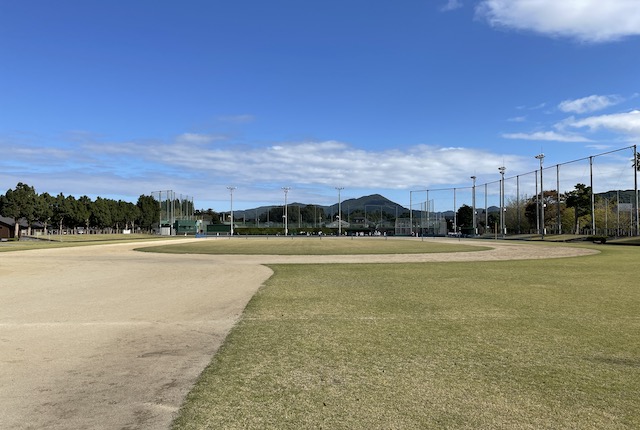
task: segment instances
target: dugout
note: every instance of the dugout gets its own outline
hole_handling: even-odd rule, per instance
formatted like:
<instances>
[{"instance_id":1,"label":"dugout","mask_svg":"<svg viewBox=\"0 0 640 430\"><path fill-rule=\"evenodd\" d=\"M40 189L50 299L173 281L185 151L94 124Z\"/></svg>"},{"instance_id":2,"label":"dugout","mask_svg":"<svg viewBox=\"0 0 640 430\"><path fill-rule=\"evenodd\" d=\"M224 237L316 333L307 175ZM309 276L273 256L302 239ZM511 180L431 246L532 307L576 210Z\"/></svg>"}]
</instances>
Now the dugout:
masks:
<instances>
[{"instance_id":1,"label":"dugout","mask_svg":"<svg viewBox=\"0 0 640 430\"><path fill-rule=\"evenodd\" d=\"M176 235L195 235L197 232L197 221L189 220L176 220L174 224L174 230Z\"/></svg>"},{"instance_id":2,"label":"dugout","mask_svg":"<svg viewBox=\"0 0 640 430\"><path fill-rule=\"evenodd\" d=\"M231 225L229 224L210 224L206 226L206 231L207 235L222 233L227 235L231 233Z\"/></svg>"}]
</instances>

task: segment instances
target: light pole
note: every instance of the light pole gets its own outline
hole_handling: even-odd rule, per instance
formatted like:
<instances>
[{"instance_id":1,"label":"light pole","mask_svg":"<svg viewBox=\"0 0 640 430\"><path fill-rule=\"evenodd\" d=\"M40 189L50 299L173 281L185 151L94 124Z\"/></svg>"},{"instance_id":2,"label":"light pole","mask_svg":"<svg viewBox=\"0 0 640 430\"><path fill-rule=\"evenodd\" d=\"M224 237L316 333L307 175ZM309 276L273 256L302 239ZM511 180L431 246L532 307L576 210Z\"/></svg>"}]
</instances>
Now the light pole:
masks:
<instances>
[{"instance_id":1,"label":"light pole","mask_svg":"<svg viewBox=\"0 0 640 430\"><path fill-rule=\"evenodd\" d=\"M472 176L469 178L471 178L473 182L472 189L472 208L473 212L472 214L473 232L474 236L478 235L477 234L476 221L476 176Z\"/></svg>"},{"instance_id":2,"label":"light pole","mask_svg":"<svg viewBox=\"0 0 640 430\"><path fill-rule=\"evenodd\" d=\"M341 236L342 232L341 228L342 224L341 211L341 190L345 189L343 188L345 187L335 187L335 188L338 192L338 214L339 232L339 236Z\"/></svg>"},{"instance_id":3,"label":"light pole","mask_svg":"<svg viewBox=\"0 0 640 430\"><path fill-rule=\"evenodd\" d=\"M540 230L541 238L544 239L545 231L544 205L545 207L543 195L544 197L543 186L543 166L544 154L542 153L534 157L539 160L540 164L540 198L541 228Z\"/></svg>"},{"instance_id":4,"label":"light pole","mask_svg":"<svg viewBox=\"0 0 640 430\"><path fill-rule=\"evenodd\" d=\"M285 227L284 232L286 237L288 234L288 223L287 204L287 197L288 191L292 188L288 187L281 187L284 192L284 198L285 208L284 215Z\"/></svg>"},{"instance_id":5,"label":"light pole","mask_svg":"<svg viewBox=\"0 0 640 430\"><path fill-rule=\"evenodd\" d=\"M505 217L504 216L504 175L506 168L503 166L498 168L501 175L500 188L500 228L501 234L504 238L505 231L504 230Z\"/></svg>"},{"instance_id":6,"label":"light pole","mask_svg":"<svg viewBox=\"0 0 640 430\"><path fill-rule=\"evenodd\" d=\"M234 231L233 204L233 191L237 188L232 186L228 186L227 188L230 192L230 215L231 219L230 228L230 235L232 236L234 235Z\"/></svg>"}]
</instances>

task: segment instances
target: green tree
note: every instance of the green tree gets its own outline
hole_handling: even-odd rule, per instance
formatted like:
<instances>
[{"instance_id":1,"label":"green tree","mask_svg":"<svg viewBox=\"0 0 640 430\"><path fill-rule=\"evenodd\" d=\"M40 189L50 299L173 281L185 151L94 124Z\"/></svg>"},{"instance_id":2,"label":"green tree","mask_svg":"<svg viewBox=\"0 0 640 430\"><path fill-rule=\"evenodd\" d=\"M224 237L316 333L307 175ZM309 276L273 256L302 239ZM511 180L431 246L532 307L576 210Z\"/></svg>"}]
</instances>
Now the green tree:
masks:
<instances>
[{"instance_id":1,"label":"green tree","mask_svg":"<svg viewBox=\"0 0 640 430\"><path fill-rule=\"evenodd\" d=\"M586 217L591 211L591 196L592 192L591 187L584 184L579 183L575 185L575 189L566 193L566 207L574 209L575 230L575 234L578 234L580 229L580 222L581 218Z\"/></svg>"},{"instance_id":2,"label":"green tree","mask_svg":"<svg viewBox=\"0 0 640 430\"><path fill-rule=\"evenodd\" d=\"M474 230L473 221L473 207L464 204L458 209L456 217L457 221L457 225L463 233L468 234L473 234Z\"/></svg>"},{"instance_id":3,"label":"green tree","mask_svg":"<svg viewBox=\"0 0 640 430\"><path fill-rule=\"evenodd\" d=\"M31 234L31 224L36 220L36 205L37 195L34 188L26 184L19 182L13 190L9 189L5 194L1 204L0 211L3 215L14 219L14 237L19 237L20 218L24 218L27 222L28 228L27 234Z\"/></svg>"},{"instance_id":4,"label":"green tree","mask_svg":"<svg viewBox=\"0 0 640 430\"><path fill-rule=\"evenodd\" d=\"M74 227L83 226L89 231L93 202L87 195L82 196L76 201L74 213Z\"/></svg>"},{"instance_id":5,"label":"green tree","mask_svg":"<svg viewBox=\"0 0 640 430\"><path fill-rule=\"evenodd\" d=\"M46 192L37 196L36 200L35 211L35 216L37 220L43 223L45 233L47 231L47 227L50 223L53 215L53 209L55 198Z\"/></svg>"},{"instance_id":6,"label":"green tree","mask_svg":"<svg viewBox=\"0 0 640 430\"><path fill-rule=\"evenodd\" d=\"M160 211L160 206L158 201L151 196L141 195L138 199L136 206L138 207L139 213L137 220L138 225L143 229L149 231L156 225L159 223Z\"/></svg>"},{"instance_id":7,"label":"green tree","mask_svg":"<svg viewBox=\"0 0 640 430\"><path fill-rule=\"evenodd\" d=\"M110 199L106 199L107 204L109 211L111 215L111 219L112 223L107 227L114 228L115 226L115 232L118 233L120 229L120 227L126 225L126 216L124 208L124 205L121 204L121 201L117 201Z\"/></svg>"},{"instance_id":8,"label":"green tree","mask_svg":"<svg viewBox=\"0 0 640 430\"><path fill-rule=\"evenodd\" d=\"M141 213L137 206L129 202L118 200L118 212L120 215L125 229L134 229L135 223Z\"/></svg>"},{"instance_id":9,"label":"green tree","mask_svg":"<svg viewBox=\"0 0 640 430\"><path fill-rule=\"evenodd\" d=\"M539 223L542 224L542 220L540 220L541 211L540 204L544 204L544 226L549 227L557 224L558 206L558 194L556 190L545 190L541 201L537 201L540 197L540 195L531 197L526 203L524 213L526 219L531 228L537 227ZM561 195L560 199L561 206L560 210L562 216L563 208L563 200L565 196Z\"/></svg>"},{"instance_id":10,"label":"green tree","mask_svg":"<svg viewBox=\"0 0 640 430\"><path fill-rule=\"evenodd\" d=\"M75 198L72 196L65 197L61 192L55 198L53 202L53 212L52 221L59 225L59 233L61 234L66 221L67 225L72 218L74 213Z\"/></svg>"},{"instance_id":11,"label":"green tree","mask_svg":"<svg viewBox=\"0 0 640 430\"><path fill-rule=\"evenodd\" d=\"M97 227L103 229L110 228L113 224L113 222L109 200L97 197L94 203L93 207L93 211L91 217L91 223Z\"/></svg>"}]
</instances>

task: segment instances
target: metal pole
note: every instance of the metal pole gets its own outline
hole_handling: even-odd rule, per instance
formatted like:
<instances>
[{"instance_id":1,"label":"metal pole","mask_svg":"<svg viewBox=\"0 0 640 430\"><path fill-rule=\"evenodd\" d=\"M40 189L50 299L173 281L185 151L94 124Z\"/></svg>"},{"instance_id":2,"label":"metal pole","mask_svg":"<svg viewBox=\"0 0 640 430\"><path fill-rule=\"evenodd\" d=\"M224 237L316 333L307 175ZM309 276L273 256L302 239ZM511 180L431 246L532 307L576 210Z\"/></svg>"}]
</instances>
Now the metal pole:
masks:
<instances>
[{"instance_id":1,"label":"metal pole","mask_svg":"<svg viewBox=\"0 0 640 430\"><path fill-rule=\"evenodd\" d=\"M617 197L617 202L616 207L617 205L616 212L617 219L616 222L616 236L617 238L620 234L620 205L619 190L616 191Z\"/></svg>"},{"instance_id":2,"label":"metal pole","mask_svg":"<svg viewBox=\"0 0 640 430\"><path fill-rule=\"evenodd\" d=\"M633 145L634 153L634 180L635 202L635 207L636 229L636 235L640 235L640 221L638 187L638 171L640 167L638 164L638 158L637 145Z\"/></svg>"},{"instance_id":3,"label":"metal pole","mask_svg":"<svg viewBox=\"0 0 640 430\"><path fill-rule=\"evenodd\" d=\"M281 187L284 192L284 198L285 208L284 215L285 227L284 232L286 237L288 234L288 220L287 197L288 191L292 188L288 187Z\"/></svg>"},{"instance_id":4,"label":"metal pole","mask_svg":"<svg viewBox=\"0 0 640 430\"><path fill-rule=\"evenodd\" d=\"M231 221L230 226L231 224L230 231L230 235L233 236L234 234L234 226L233 205L233 191L237 188L232 186L228 186L227 188L230 192L230 213Z\"/></svg>"},{"instance_id":5,"label":"metal pole","mask_svg":"<svg viewBox=\"0 0 640 430\"><path fill-rule=\"evenodd\" d=\"M520 189L519 182L519 176L520 175L516 176L516 189L517 187L516 193L517 195L516 200L517 212L517 216L518 234L522 233L521 232L521 223L520 204L520 200L519 193Z\"/></svg>"},{"instance_id":6,"label":"metal pole","mask_svg":"<svg viewBox=\"0 0 640 430\"><path fill-rule=\"evenodd\" d=\"M473 212L472 214L473 222L472 220L473 228L473 233L475 237L477 235L477 231L476 210L476 176L471 176L472 182L473 180L472 187L472 208Z\"/></svg>"},{"instance_id":7,"label":"metal pole","mask_svg":"<svg viewBox=\"0 0 640 430\"><path fill-rule=\"evenodd\" d=\"M595 196L593 186L593 156L589 156L590 168L590 177L591 199L591 224L592 234L594 235L596 234L595 217Z\"/></svg>"},{"instance_id":8,"label":"metal pole","mask_svg":"<svg viewBox=\"0 0 640 430\"><path fill-rule=\"evenodd\" d=\"M410 236L412 236L413 230L413 219L412 212L413 214L412 203L412 195L413 191L410 191L410 232L409 230ZM365 222L366 220L366 206L365 208Z\"/></svg>"},{"instance_id":9,"label":"metal pole","mask_svg":"<svg viewBox=\"0 0 640 430\"><path fill-rule=\"evenodd\" d=\"M557 221L558 229L557 227L558 234L562 234L562 227L561 210L560 201L561 203L560 186L560 165L558 164L556 165L557 175Z\"/></svg>"},{"instance_id":10,"label":"metal pole","mask_svg":"<svg viewBox=\"0 0 640 430\"><path fill-rule=\"evenodd\" d=\"M426 193L426 208L425 206L426 212L426 217L427 217L426 222L427 236L429 232L430 222L430 211L431 209L429 197L429 190L427 190Z\"/></svg>"},{"instance_id":11,"label":"metal pole","mask_svg":"<svg viewBox=\"0 0 640 430\"><path fill-rule=\"evenodd\" d=\"M339 236L343 235L342 234L342 232L341 225L342 227L341 208L341 190L345 189L343 187L335 187L335 188L338 192L338 214L339 232Z\"/></svg>"},{"instance_id":12,"label":"metal pole","mask_svg":"<svg viewBox=\"0 0 640 430\"><path fill-rule=\"evenodd\" d=\"M456 188L453 188L453 210L454 214L453 225L454 234L457 234L458 231L457 226L457 219L456 200Z\"/></svg>"},{"instance_id":13,"label":"metal pole","mask_svg":"<svg viewBox=\"0 0 640 430\"><path fill-rule=\"evenodd\" d=\"M544 239L545 232L545 228L544 207L545 206L544 199L543 176L543 166L544 154L542 153L534 157L540 160L540 203L541 221L540 230L541 238Z\"/></svg>"},{"instance_id":14,"label":"metal pole","mask_svg":"<svg viewBox=\"0 0 640 430\"><path fill-rule=\"evenodd\" d=\"M485 234L489 228L488 223L488 185L489 184L485 183L484 198L485 196Z\"/></svg>"},{"instance_id":15,"label":"metal pole","mask_svg":"<svg viewBox=\"0 0 640 430\"><path fill-rule=\"evenodd\" d=\"M500 227L501 235L505 236L504 225L504 175L506 168L503 166L498 169L501 175L500 186Z\"/></svg>"}]
</instances>

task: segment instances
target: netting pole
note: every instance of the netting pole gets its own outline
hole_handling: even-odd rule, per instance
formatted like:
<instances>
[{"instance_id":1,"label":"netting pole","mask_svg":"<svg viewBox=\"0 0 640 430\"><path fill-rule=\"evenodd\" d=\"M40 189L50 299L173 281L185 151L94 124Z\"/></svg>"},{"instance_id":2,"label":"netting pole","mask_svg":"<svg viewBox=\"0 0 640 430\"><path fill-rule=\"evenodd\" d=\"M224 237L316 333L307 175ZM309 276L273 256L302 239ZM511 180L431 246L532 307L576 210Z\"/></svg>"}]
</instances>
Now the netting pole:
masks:
<instances>
[{"instance_id":1,"label":"netting pole","mask_svg":"<svg viewBox=\"0 0 640 430\"><path fill-rule=\"evenodd\" d=\"M517 175L516 178L516 198L517 218L517 222L518 228L517 230L518 234L521 234L521 224L520 203L520 190L519 179L519 175Z\"/></svg>"},{"instance_id":2,"label":"netting pole","mask_svg":"<svg viewBox=\"0 0 640 430\"><path fill-rule=\"evenodd\" d=\"M485 234L487 233L488 229L488 195L487 197L488 189L488 183L485 183L484 197L485 197Z\"/></svg>"},{"instance_id":3,"label":"netting pole","mask_svg":"<svg viewBox=\"0 0 640 430\"><path fill-rule=\"evenodd\" d=\"M427 221L426 219L427 225L426 224L427 229L427 235L429 234L430 220L430 210L431 210L429 198L429 192L427 189L426 194L426 211ZM435 230L434 232L434 237L435 235Z\"/></svg>"},{"instance_id":4,"label":"netting pole","mask_svg":"<svg viewBox=\"0 0 640 430\"><path fill-rule=\"evenodd\" d=\"M504 174L506 169L503 165L498 169L501 175L500 184L500 234L504 239L505 231L505 226L504 221L505 223L504 209L505 211L504 204Z\"/></svg>"},{"instance_id":5,"label":"netting pole","mask_svg":"<svg viewBox=\"0 0 640 430\"><path fill-rule=\"evenodd\" d=\"M410 191L410 231L410 235L412 235L413 231L413 215L412 217L413 212L412 201L412 197L413 191ZM366 218L365 221L366 223Z\"/></svg>"},{"instance_id":6,"label":"netting pole","mask_svg":"<svg viewBox=\"0 0 640 430\"><path fill-rule=\"evenodd\" d=\"M635 207L636 229L636 236L640 234L639 204L638 191L638 171L640 168L638 161L637 145L633 145L634 155L634 180L635 202Z\"/></svg>"},{"instance_id":7,"label":"netting pole","mask_svg":"<svg viewBox=\"0 0 640 430\"><path fill-rule=\"evenodd\" d=\"M540 202L538 190L538 172L539 171L535 170L535 182L536 204L536 227L537 233L540 233Z\"/></svg>"},{"instance_id":8,"label":"netting pole","mask_svg":"<svg viewBox=\"0 0 640 430\"><path fill-rule=\"evenodd\" d=\"M453 226L454 234L457 234L458 229L457 228L457 219L456 200L456 188L453 188L453 207L454 213Z\"/></svg>"},{"instance_id":9,"label":"netting pole","mask_svg":"<svg viewBox=\"0 0 640 430\"><path fill-rule=\"evenodd\" d=\"M473 237L477 236L477 232L476 211L476 176L471 176L472 182L473 180L472 199L472 215L473 233Z\"/></svg>"},{"instance_id":10,"label":"netting pole","mask_svg":"<svg viewBox=\"0 0 640 430\"><path fill-rule=\"evenodd\" d=\"M616 237L619 237L620 233L620 203L619 190L617 190L616 193L617 202L616 209L616 215L617 219L616 224Z\"/></svg>"},{"instance_id":11,"label":"netting pole","mask_svg":"<svg viewBox=\"0 0 640 430\"><path fill-rule=\"evenodd\" d=\"M595 197L593 185L593 156L589 156L590 168L590 176L591 198L591 224L592 234L594 235L596 234L595 215Z\"/></svg>"},{"instance_id":12,"label":"netting pole","mask_svg":"<svg viewBox=\"0 0 640 430\"><path fill-rule=\"evenodd\" d=\"M560 179L560 164L556 164L557 176L557 218L558 230L557 230L559 235L562 234L562 225L561 208Z\"/></svg>"}]
</instances>

